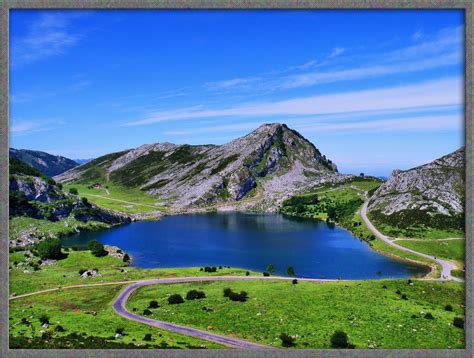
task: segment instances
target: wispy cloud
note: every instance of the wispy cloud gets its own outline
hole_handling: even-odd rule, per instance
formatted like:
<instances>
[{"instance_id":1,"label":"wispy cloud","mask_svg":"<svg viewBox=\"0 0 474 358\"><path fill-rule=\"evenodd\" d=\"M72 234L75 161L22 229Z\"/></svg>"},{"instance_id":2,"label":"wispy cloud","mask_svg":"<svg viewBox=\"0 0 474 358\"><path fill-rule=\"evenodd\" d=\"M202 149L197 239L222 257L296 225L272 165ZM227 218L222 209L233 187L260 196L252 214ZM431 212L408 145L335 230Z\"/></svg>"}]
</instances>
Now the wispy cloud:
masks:
<instances>
[{"instance_id":1,"label":"wispy cloud","mask_svg":"<svg viewBox=\"0 0 474 358\"><path fill-rule=\"evenodd\" d=\"M81 34L72 30L70 25L73 18L84 15L78 13L50 12L42 14L37 20L31 23L25 35L18 37L13 37L11 41L12 50L11 51L11 63L13 67L42 60L54 56L64 54L69 49L78 43L81 38Z\"/></svg>"},{"instance_id":2,"label":"wispy cloud","mask_svg":"<svg viewBox=\"0 0 474 358\"><path fill-rule=\"evenodd\" d=\"M18 120L12 120L10 127L10 132L12 136L18 136L30 134L40 132L47 131L55 129L59 125L65 124L62 120L47 119L25 120L20 119Z\"/></svg>"},{"instance_id":3,"label":"wispy cloud","mask_svg":"<svg viewBox=\"0 0 474 358\"><path fill-rule=\"evenodd\" d=\"M239 88L240 89L244 88L248 88L251 83L261 80L261 78L259 77L251 77L247 78L236 78L228 80L212 82L208 82L204 84L204 88L205 87L212 90L226 90Z\"/></svg>"},{"instance_id":4,"label":"wispy cloud","mask_svg":"<svg viewBox=\"0 0 474 358\"><path fill-rule=\"evenodd\" d=\"M345 52L345 48L339 47L335 47L331 52L329 56L329 58L333 58L338 56Z\"/></svg>"},{"instance_id":5,"label":"wispy cloud","mask_svg":"<svg viewBox=\"0 0 474 358\"><path fill-rule=\"evenodd\" d=\"M369 90L355 91L325 95L302 97L281 101L242 104L237 106L222 108L205 108L201 106L188 108L179 108L169 111L164 111L152 113L146 118L123 124L126 126L147 125L155 123L186 119L205 118L278 116L291 115L299 116L334 113L350 113L362 111L387 110L463 104L463 91L461 78L453 77L445 79L389 88L378 88Z\"/></svg>"}]
</instances>

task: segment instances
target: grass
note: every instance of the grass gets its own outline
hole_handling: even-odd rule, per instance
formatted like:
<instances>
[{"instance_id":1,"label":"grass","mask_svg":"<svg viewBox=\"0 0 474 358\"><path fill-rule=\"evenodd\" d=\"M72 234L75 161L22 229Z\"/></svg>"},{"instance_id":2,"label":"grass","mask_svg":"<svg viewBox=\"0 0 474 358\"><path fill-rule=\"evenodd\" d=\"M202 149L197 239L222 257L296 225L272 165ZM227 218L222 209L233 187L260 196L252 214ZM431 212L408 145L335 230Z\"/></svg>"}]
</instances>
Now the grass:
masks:
<instances>
[{"instance_id":1,"label":"grass","mask_svg":"<svg viewBox=\"0 0 474 358\"><path fill-rule=\"evenodd\" d=\"M405 229L404 228L400 228L384 223L379 220L373 220L373 218L370 218L372 222L376 225L379 231L386 235L391 237L402 238L408 238L427 239L432 240L436 239L455 238L465 238L465 234L462 230L446 229L440 229L423 226L411 226Z\"/></svg>"},{"instance_id":2,"label":"grass","mask_svg":"<svg viewBox=\"0 0 474 358\"><path fill-rule=\"evenodd\" d=\"M462 348L464 344L464 331L451 325L455 316L464 316L464 285L454 282L414 281L412 286L404 280L382 280L378 281L347 281L320 283L299 282L296 286L288 282L269 281L200 283L150 286L139 289L130 299L128 309L143 312L151 300L157 300L160 306L150 317L203 329L212 326L214 332L275 346L281 347L279 336L282 332L296 336L296 348L330 348L330 337L337 328L345 331L357 348ZM166 298L171 294L177 293L183 296L192 288L205 291L206 298L177 305L169 305ZM248 302L233 302L223 296L223 289L228 287L237 292L244 290L249 294ZM455 308L452 313L443 308L449 303ZM423 317L428 311L435 317L432 321ZM407 296L407 300L402 299L402 294Z\"/></svg>"},{"instance_id":3,"label":"grass","mask_svg":"<svg viewBox=\"0 0 474 358\"><path fill-rule=\"evenodd\" d=\"M37 237L63 237L75 233L76 228L82 231L88 231L105 229L110 227L109 225L101 222L90 221L86 223L77 220L72 217L70 217L64 220L54 222L49 220L37 219L29 217L14 217L9 220L9 234L10 240L14 240L18 238L22 232L29 231L34 232Z\"/></svg>"},{"instance_id":4,"label":"grass","mask_svg":"<svg viewBox=\"0 0 474 358\"><path fill-rule=\"evenodd\" d=\"M199 267L183 268L143 269L129 267L119 259L111 256L99 257L95 257L88 251L68 251L68 257L57 262L56 264L42 267L40 271L28 273L23 272L30 267L26 266L13 267L13 261L27 263L24 252L20 252L10 253L9 259L11 270L9 274L10 280L10 293L14 293L19 294L70 285L132 280L163 277L192 276L231 275L245 275L247 270L235 268L226 268L220 269L215 273L206 273L199 270ZM92 269L97 267L101 276L84 278L79 275L78 271L81 269Z\"/></svg>"},{"instance_id":5,"label":"grass","mask_svg":"<svg viewBox=\"0 0 474 358\"><path fill-rule=\"evenodd\" d=\"M426 254L443 258L450 260L454 260L460 263L464 263L465 251L465 239L459 239L457 240L397 240L396 243L404 247L412 249L416 251L421 252Z\"/></svg>"},{"instance_id":6,"label":"grass","mask_svg":"<svg viewBox=\"0 0 474 358\"><path fill-rule=\"evenodd\" d=\"M110 194L106 194L105 185L98 189L88 187L94 183L88 184L81 184L75 183L73 184L65 184L63 188L67 191L71 188L75 188L78 190L80 197L86 197L89 201L94 203L99 206L109 209L130 214L137 214L158 211L167 211L166 207L155 197L144 192L137 188L126 188L110 183L107 184L108 188Z\"/></svg>"},{"instance_id":7,"label":"grass","mask_svg":"<svg viewBox=\"0 0 474 358\"><path fill-rule=\"evenodd\" d=\"M54 292L10 301L9 318L9 324L10 344L14 343L19 339L41 337L41 331L51 332L53 336L47 339L43 339L45 346L53 348L60 340L73 333L83 337L83 344L74 344L73 348L88 348L90 341L90 337L100 337L116 344L132 344L139 348L147 344L151 348L221 348L220 345L177 334L167 331L151 327L128 320L116 314L112 309L112 304L118 293L124 286L118 285L116 286L105 286L98 288L84 288ZM39 317L45 314L49 317L50 324L47 329L42 329ZM116 328L124 328L124 333L123 337L114 338ZM65 332L55 332L57 325L63 326ZM151 334L152 340L148 342L143 339L147 333ZM31 325L22 323L22 319L29 321Z\"/></svg>"}]
</instances>

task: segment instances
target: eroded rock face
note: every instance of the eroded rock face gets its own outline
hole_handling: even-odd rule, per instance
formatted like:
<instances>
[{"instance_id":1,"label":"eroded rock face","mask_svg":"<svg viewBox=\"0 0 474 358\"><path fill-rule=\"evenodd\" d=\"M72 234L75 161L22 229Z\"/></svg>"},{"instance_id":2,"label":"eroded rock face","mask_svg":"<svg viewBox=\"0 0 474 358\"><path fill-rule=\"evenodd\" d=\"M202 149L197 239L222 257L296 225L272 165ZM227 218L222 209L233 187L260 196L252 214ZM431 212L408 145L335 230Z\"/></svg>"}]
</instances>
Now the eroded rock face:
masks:
<instances>
[{"instance_id":1,"label":"eroded rock face","mask_svg":"<svg viewBox=\"0 0 474 358\"><path fill-rule=\"evenodd\" d=\"M109 180L121 185L140 189L165 200L172 210L180 211L198 207L226 204L253 207L259 210L269 211L276 210L278 206L286 197L299 193L326 182L340 181L349 177L337 173L337 167L314 146L297 132L282 124L275 123L263 125L249 134L223 145L202 145L196 146L162 143L145 145L128 151L110 161L105 157L93 160L96 164L95 173L106 173L101 177L93 180L105 182ZM87 181L94 167L89 163L84 167L78 167L55 178L59 182Z\"/></svg>"},{"instance_id":2,"label":"eroded rock face","mask_svg":"<svg viewBox=\"0 0 474 358\"><path fill-rule=\"evenodd\" d=\"M18 191L22 192L27 200L33 200L41 202L51 202L59 199L62 196L57 192L56 187L47 183L42 179L38 177L30 176L13 176L10 180L10 190Z\"/></svg>"},{"instance_id":3,"label":"eroded rock face","mask_svg":"<svg viewBox=\"0 0 474 358\"><path fill-rule=\"evenodd\" d=\"M369 202L368 209L370 214L382 220L385 215L390 221L390 217L399 217L408 222L429 223L434 217L444 217L453 218L462 216L464 212L464 182L465 178L464 163L464 147L454 152L425 165L404 171L395 170L389 179L375 191ZM405 214L415 212L421 213L417 219Z\"/></svg>"}]
</instances>

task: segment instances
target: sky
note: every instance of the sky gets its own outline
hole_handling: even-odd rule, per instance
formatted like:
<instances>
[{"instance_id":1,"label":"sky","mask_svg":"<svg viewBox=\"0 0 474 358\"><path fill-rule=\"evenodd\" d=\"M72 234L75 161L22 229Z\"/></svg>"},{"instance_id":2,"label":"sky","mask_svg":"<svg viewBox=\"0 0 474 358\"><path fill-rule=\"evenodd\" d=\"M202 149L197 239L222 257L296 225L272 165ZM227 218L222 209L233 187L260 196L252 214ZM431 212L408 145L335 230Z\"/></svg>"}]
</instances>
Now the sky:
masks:
<instances>
[{"instance_id":1,"label":"sky","mask_svg":"<svg viewBox=\"0 0 474 358\"><path fill-rule=\"evenodd\" d=\"M150 143L164 142L198 144L223 144L248 133L264 123L279 122L297 130L338 166L341 173L387 176L395 169L408 169L431 161L464 145L464 13L460 10L264 10L218 11L196 10L11 10L10 15L10 147L39 150L74 159L86 159Z\"/></svg>"}]
</instances>

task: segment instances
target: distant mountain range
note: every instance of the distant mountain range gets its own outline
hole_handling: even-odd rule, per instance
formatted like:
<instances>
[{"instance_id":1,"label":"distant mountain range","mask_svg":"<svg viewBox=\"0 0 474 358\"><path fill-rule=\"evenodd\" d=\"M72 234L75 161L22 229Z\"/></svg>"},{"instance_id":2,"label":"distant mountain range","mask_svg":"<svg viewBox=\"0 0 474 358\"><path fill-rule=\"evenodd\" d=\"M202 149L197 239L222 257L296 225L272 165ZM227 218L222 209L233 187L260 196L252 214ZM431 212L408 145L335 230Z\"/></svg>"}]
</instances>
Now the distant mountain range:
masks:
<instances>
[{"instance_id":1,"label":"distant mountain range","mask_svg":"<svg viewBox=\"0 0 474 358\"><path fill-rule=\"evenodd\" d=\"M62 173L73 168L78 166L78 163L70 159L61 156L57 156L46 153L46 152L30 150L10 148L9 152L10 158L16 158L21 161L25 163L30 165L38 170L43 174L51 177Z\"/></svg>"},{"instance_id":2,"label":"distant mountain range","mask_svg":"<svg viewBox=\"0 0 474 358\"><path fill-rule=\"evenodd\" d=\"M80 165L87 163L93 160L93 158L89 158L91 159L73 159L73 161L74 161Z\"/></svg>"},{"instance_id":3,"label":"distant mountain range","mask_svg":"<svg viewBox=\"0 0 474 358\"><path fill-rule=\"evenodd\" d=\"M268 210L277 210L279 204L287 197L304 192L324 183L342 181L351 176L339 174L336 165L300 134L283 124L264 124L249 134L223 145L179 145L168 143L147 144L137 148L107 155L97 158L88 163L58 175L54 179L60 182L74 182L91 184L98 183L103 184L110 183L129 188L137 188L165 200L169 206L177 211L201 206L226 205L243 209Z\"/></svg>"}]
</instances>

